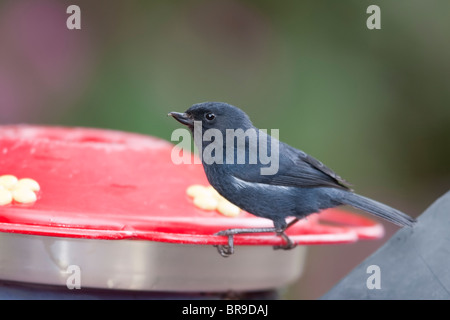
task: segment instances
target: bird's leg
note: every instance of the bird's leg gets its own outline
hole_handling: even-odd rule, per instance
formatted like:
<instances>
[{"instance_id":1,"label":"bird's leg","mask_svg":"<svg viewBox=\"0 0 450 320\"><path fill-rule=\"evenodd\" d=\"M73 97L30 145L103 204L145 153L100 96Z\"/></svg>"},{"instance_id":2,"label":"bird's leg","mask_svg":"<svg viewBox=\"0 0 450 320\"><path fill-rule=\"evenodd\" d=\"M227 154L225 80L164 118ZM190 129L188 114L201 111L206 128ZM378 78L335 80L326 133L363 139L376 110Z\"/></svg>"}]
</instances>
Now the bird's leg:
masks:
<instances>
[{"instance_id":1,"label":"bird's leg","mask_svg":"<svg viewBox=\"0 0 450 320\"><path fill-rule=\"evenodd\" d=\"M287 224L285 228L281 229L276 231L277 235L283 238L286 242L286 244L282 245L274 246L273 248L276 250L281 249L285 250L289 250L295 248L297 245L286 235L285 231L290 227L300 220L299 218L295 218Z\"/></svg>"},{"instance_id":2,"label":"bird's leg","mask_svg":"<svg viewBox=\"0 0 450 320\"><path fill-rule=\"evenodd\" d=\"M226 257L231 256L234 252L234 235L238 234L249 233L263 233L276 232L276 228L238 228L234 229L229 229L218 232L213 235L224 236L228 236L228 244L226 245L218 245L216 246L221 256Z\"/></svg>"}]
</instances>

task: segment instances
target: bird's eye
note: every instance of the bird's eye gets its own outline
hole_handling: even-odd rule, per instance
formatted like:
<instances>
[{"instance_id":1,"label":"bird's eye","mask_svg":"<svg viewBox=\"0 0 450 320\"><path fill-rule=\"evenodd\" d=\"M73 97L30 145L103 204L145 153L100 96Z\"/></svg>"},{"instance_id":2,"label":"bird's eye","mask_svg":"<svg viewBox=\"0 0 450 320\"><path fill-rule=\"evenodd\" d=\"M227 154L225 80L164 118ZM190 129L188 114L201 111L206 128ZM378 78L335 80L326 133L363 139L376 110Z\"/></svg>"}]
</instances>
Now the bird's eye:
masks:
<instances>
[{"instance_id":1,"label":"bird's eye","mask_svg":"<svg viewBox=\"0 0 450 320\"><path fill-rule=\"evenodd\" d=\"M214 120L216 116L215 115L215 114L210 112L205 114L205 119L209 121L210 121Z\"/></svg>"}]
</instances>

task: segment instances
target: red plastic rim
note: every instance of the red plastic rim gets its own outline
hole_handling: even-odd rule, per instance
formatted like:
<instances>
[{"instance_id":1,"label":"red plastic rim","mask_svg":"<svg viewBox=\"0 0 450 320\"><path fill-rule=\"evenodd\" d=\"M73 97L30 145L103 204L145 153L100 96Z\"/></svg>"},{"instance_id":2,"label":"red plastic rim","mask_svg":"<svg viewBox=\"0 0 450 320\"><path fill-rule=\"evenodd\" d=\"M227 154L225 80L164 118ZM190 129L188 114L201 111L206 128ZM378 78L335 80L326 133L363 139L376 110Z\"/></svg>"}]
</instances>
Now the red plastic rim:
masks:
<instances>
[{"instance_id":1,"label":"red plastic rim","mask_svg":"<svg viewBox=\"0 0 450 320\"><path fill-rule=\"evenodd\" d=\"M206 211L196 208L186 193L186 188L193 184L208 185L202 166L197 164L174 165L171 160L172 144L157 138L131 133L99 129L27 126L0 126L0 175L11 174L21 178L33 178L42 186L35 204L25 206L15 203L0 207L0 232L63 237L97 239L135 239L176 243L217 245L227 243L226 237L213 236L215 232L229 228L272 227L271 220L258 218L245 212L234 218L226 217L215 211ZM288 230L288 234L295 243L308 245L355 242L359 239L376 239L382 237L384 231L382 225L368 218L339 209L330 209L299 222ZM281 245L282 239L273 234L236 235L235 240L236 245Z\"/></svg>"}]
</instances>

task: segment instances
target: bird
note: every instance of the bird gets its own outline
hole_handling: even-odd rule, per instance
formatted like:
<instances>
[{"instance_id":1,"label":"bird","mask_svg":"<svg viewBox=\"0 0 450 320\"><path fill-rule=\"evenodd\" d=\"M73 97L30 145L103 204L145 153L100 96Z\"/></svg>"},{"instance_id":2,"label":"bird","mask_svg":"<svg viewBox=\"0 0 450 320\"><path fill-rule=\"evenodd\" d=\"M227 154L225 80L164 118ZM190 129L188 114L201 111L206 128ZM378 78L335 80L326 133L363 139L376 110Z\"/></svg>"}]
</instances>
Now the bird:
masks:
<instances>
[{"instance_id":1,"label":"bird","mask_svg":"<svg viewBox=\"0 0 450 320\"><path fill-rule=\"evenodd\" d=\"M355 193L350 184L321 162L303 151L284 143L255 127L247 114L239 108L224 102L201 102L193 105L184 112L171 112L167 114L189 128L194 137L194 142L202 153L202 164L208 181L220 195L247 212L256 216L273 220L274 228L241 228L229 229L218 232L214 235L228 237L227 245L216 246L221 256L228 257L234 253L234 234L273 232L284 240L284 244L273 248L278 249L293 249L296 245L285 233L288 228L309 215L326 209L344 205L348 205L372 214L400 226L413 227L416 221L405 213L379 202ZM263 174L263 168L268 169L268 162L263 163L263 153L258 153L260 146L266 146L273 160L276 171ZM226 136L233 132L232 140ZM240 138L236 133L245 134Z\"/></svg>"}]
</instances>

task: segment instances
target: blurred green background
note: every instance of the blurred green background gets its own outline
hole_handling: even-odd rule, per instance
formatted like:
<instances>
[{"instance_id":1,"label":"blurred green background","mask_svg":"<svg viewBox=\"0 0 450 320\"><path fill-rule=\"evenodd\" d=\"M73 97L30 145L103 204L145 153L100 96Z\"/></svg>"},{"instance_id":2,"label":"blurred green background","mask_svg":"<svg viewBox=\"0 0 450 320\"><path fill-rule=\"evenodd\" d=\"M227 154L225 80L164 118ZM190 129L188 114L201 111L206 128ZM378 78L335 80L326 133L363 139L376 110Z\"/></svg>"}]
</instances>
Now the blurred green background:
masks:
<instances>
[{"instance_id":1,"label":"blurred green background","mask_svg":"<svg viewBox=\"0 0 450 320\"><path fill-rule=\"evenodd\" d=\"M169 111L183 111L194 103L206 101L224 101L245 109L257 127L280 129L280 139L318 158L352 183L358 192L396 207L415 217L449 188L450 117L450 4L448 0L346 1L228 1L208 0L186 1L122 1L2 0L0 4L0 124L29 123L99 127L143 133L169 140L172 131L180 125L166 116ZM319 297L349 271L377 248L395 231L396 227L386 224L387 236L384 240L341 246L311 247L305 271L300 281L284 291L284 298L314 299ZM381 30L368 30L366 9L372 3L381 7ZM74 3L81 8L81 30L68 30L66 8Z\"/></svg>"}]
</instances>

